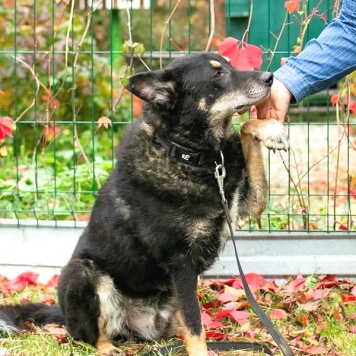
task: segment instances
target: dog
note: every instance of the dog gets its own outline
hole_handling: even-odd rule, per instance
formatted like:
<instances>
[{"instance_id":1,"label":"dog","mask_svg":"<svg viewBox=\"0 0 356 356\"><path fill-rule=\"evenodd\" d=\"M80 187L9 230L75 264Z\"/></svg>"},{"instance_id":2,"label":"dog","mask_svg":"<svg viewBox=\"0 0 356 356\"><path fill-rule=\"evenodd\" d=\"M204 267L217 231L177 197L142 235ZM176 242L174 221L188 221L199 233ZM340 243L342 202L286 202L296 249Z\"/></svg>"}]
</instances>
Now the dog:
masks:
<instances>
[{"instance_id":1,"label":"dog","mask_svg":"<svg viewBox=\"0 0 356 356\"><path fill-rule=\"evenodd\" d=\"M274 76L268 72L247 72L235 70L224 57L214 53L200 53L180 57L171 62L165 69L135 74L129 79L128 90L144 101L143 118L130 125L118 148L116 166L99 192L87 226L80 238L71 258L61 273L58 284L59 306L28 304L0 307L0 321L3 330L15 331L31 322L37 324L50 322L64 324L71 336L95 346L102 355L121 355L125 353L113 344L116 337L135 337L146 340L158 340L172 335L179 319L187 351L190 356L207 356L207 349L197 295L197 277L208 269L214 262L229 236L229 232L217 178L223 178L223 193L233 216L259 216L265 210L267 190L261 144L271 149L288 149L288 139L282 125L275 120L251 119L242 124L240 134L232 127L232 115L264 100L269 94Z\"/></svg>"}]
</instances>

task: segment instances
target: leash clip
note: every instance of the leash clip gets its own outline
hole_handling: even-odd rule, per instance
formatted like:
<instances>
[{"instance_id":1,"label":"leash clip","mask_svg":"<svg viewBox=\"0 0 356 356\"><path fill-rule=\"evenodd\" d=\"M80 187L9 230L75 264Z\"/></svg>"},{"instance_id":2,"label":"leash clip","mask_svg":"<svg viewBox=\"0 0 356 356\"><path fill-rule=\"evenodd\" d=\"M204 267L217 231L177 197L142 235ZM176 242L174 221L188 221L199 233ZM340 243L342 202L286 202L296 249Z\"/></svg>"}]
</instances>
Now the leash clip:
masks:
<instances>
[{"instance_id":1,"label":"leash clip","mask_svg":"<svg viewBox=\"0 0 356 356\"><path fill-rule=\"evenodd\" d=\"M220 151L222 162L221 164L216 164L215 172L214 175L217 181L219 189L219 192L221 196L222 202L225 203L226 201L224 191L224 179L226 176L226 170L224 166L224 157L222 152Z\"/></svg>"}]
</instances>

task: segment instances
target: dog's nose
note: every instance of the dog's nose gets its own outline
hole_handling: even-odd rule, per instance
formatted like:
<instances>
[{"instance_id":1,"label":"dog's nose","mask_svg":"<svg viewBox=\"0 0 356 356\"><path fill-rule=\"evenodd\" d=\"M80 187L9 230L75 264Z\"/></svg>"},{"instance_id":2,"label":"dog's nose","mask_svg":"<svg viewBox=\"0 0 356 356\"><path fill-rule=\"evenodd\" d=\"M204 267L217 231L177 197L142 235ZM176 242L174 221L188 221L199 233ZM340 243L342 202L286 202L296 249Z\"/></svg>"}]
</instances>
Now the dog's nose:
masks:
<instances>
[{"instance_id":1,"label":"dog's nose","mask_svg":"<svg viewBox=\"0 0 356 356\"><path fill-rule=\"evenodd\" d=\"M263 72L261 75L260 79L264 82L270 86L272 85L273 81L273 74L270 72Z\"/></svg>"}]
</instances>

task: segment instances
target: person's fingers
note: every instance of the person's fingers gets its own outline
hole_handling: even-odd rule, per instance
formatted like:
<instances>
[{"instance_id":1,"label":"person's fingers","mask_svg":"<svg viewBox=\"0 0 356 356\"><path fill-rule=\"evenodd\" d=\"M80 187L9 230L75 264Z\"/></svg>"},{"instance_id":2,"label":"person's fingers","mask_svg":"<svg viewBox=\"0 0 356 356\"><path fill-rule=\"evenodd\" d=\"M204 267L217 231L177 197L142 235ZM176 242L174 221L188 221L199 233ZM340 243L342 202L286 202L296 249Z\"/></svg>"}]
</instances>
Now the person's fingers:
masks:
<instances>
[{"instance_id":1,"label":"person's fingers","mask_svg":"<svg viewBox=\"0 0 356 356\"><path fill-rule=\"evenodd\" d=\"M256 106L257 108L257 117L260 119L267 119L274 118L280 122L283 123L285 119L288 109L292 95L290 91L276 78L273 83L269 97L267 97L265 101Z\"/></svg>"}]
</instances>

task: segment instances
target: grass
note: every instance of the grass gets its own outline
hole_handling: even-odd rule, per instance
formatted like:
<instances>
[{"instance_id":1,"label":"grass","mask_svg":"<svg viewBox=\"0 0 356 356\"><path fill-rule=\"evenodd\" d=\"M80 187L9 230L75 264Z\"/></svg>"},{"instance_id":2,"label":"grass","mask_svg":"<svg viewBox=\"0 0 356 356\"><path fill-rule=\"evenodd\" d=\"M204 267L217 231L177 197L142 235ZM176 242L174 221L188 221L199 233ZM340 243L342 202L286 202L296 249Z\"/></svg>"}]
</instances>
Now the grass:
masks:
<instances>
[{"instance_id":1,"label":"grass","mask_svg":"<svg viewBox=\"0 0 356 356\"><path fill-rule=\"evenodd\" d=\"M356 283L348 280L339 281L333 276L312 276L305 278L298 275L296 279L289 279L285 285L278 286L272 281L262 280L258 287L250 284L256 295L259 303L291 346L296 355L315 355L356 356ZM274 350L274 342L248 304L243 293L235 293L238 288L238 278L230 281L202 283L198 291L203 313L208 313L212 320L221 322L221 327L211 328L205 318L203 322L210 341L219 340L259 342ZM6 355L6 349L9 356L70 355L99 355L94 348L82 342L74 341L60 326L50 325L42 328L33 327L31 331L24 331L17 335L9 335L3 332L0 336L0 355ZM25 301L42 302L54 302L56 298L56 289L36 283L21 290L15 291L0 292L0 304L14 304ZM135 355L142 356L151 351L167 345L173 345L182 341L178 338L173 338L167 341L141 343L135 340L128 340L120 345L128 356ZM243 321L235 319L229 315L217 317L219 311L229 309L249 313L247 320ZM264 352L240 351L231 351L227 352L216 352L215 355L264 355ZM173 356L187 355L182 351L168 353ZM275 355L282 356L279 351L275 350Z\"/></svg>"}]
</instances>

